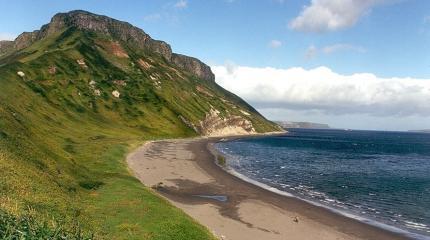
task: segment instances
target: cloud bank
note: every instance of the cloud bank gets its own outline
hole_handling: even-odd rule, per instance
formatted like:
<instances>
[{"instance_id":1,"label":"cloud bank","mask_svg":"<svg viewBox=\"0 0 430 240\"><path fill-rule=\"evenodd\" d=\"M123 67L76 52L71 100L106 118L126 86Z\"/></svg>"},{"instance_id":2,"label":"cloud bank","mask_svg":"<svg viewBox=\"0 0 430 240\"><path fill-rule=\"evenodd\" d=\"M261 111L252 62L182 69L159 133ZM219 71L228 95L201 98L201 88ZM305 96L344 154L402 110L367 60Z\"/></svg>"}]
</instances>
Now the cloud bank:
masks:
<instances>
[{"instance_id":1,"label":"cloud bank","mask_svg":"<svg viewBox=\"0 0 430 240\"><path fill-rule=\"evenodd\" d=\"M316 111L325 114L335 115L354 114L364 114L377 117L410 116L419 116L426 117L430 116L430 79L396 78L381 78L369 73L364 73L349 75L341 75L326 67L320 67L309 70L301 68L278 69L274 68L255 68L231 65L225 66L213 66L212 68L216 76L216 80L221 86L243 98L259 109L268 109L272 108L293 110Z\"/></svg>"},{"instance_id":2,"label":"cloud bank","mask_svg":"<svg viewBox=\"0 0 430 240\"><path fill-rule=\"evenodd\" d=\"M294 30L306 32L324 32L340 30L350 27L356 24L360 18L375 6L387 0L312 0L311 5L305 6L299 16L298 16L289 23L289 27Z\"/></svg>"}]
</instances>

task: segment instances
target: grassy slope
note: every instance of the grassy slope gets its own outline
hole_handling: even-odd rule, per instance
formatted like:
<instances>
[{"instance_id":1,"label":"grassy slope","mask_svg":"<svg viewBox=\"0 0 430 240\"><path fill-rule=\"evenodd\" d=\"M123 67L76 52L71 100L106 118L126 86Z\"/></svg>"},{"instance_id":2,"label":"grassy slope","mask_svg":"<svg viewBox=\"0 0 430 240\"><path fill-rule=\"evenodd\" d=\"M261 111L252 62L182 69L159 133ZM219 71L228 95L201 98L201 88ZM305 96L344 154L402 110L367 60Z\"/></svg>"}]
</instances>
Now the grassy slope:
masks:
<instances>
[{"instance_id":1,"label":"grassy slope","mask_svg":"<svg viewBox=\"0 0 430 240\"><path fill-rule=\"evenodd\" d=\"M105 43L109 43L109 39L70 29L35 44L25 50L0 60L0 180L0 208L14 214L20 214L30 207L39 219L63 219L67 224L78 220L84 228L95 232L97 237L111 239L152 239L212 239L211 234L181 211L155 195L131 176L123 159L130 148L148 139L196 136L179 118L179 114L196 123L212 105L224 111L234 112L239 110L230 107L219 98L224 98L248 111L252 110L239 99L212 83L203 82L173 68L157 56L124 46L130 58L119 58L112 55ZM272 131L274 127L258 115L252 120L258 131ZM134 64L140 57L153 64L151 69L145 70ZM96 97L89 85L90 80L96 81L96 87L102 91L102 96ZM162 88L155 88L150 76L157 74ZM85 69L77 65L76 59L84 58L89 67ZM210 95L195 93L196 84L208 91ZM127 86L118 86L112 82L116 79L127 80ZM113 98L110 93L117 88L122 94L120 99ZM57 66L57 73L51 75L48 71L50 66ZM20 79L16 71L24 71L27 75Z\"/></svg>"}]
</instances>

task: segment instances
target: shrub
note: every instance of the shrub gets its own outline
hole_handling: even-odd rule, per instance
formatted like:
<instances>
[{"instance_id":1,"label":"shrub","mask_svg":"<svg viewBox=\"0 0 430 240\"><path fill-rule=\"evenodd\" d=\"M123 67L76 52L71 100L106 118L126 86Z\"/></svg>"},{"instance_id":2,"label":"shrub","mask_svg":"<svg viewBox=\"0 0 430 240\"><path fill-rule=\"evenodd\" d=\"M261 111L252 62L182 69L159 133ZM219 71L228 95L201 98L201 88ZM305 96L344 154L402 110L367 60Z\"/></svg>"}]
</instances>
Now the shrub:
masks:
<instances>
[{"instance_id":1,"label":"shrub","mask_svg":"<svg viewBox=\"0 0 430 240\"><path fill-rule=\"evenodd\" d=\"M90 190L96 190L101 187L101 186L105 184L104 183L99 181L89 180L79 181L79 186L85 189Z\"/></svg>"},{"instance_id":2,"label":"shrub","mask_svg":"<svg viewBox=\"0 0 430 240\"><path fill-rule=\"evenodd\" d=\"M222 166L226 166L226 158L224 156L220 155L218 155L217 158L218 164Z\"/></svg>"}]
</instances>

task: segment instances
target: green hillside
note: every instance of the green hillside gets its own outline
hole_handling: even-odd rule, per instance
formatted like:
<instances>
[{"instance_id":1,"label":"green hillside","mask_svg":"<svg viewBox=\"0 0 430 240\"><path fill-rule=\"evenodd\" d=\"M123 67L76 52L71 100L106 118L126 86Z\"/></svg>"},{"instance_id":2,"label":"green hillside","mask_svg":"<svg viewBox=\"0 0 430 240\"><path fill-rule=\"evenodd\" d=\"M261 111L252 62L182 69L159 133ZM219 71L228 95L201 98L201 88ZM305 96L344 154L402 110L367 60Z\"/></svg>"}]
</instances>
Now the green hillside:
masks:
<instances>
[{"instance_id":1,"label":"green hillside","mask_svg":"<svg viewBox=\"0 0 430 240\"><path fill-rule=\"evenodd\" d=\"M219 111L220 118L234 117L249 121L256 132L275 131L278 127L266 120L251 107L237 97L221 88L213 81L193 72L191 67L196 67L195 62L178 64L168 59L155 47L145 48L129 39L122 39L112 32L106 34L97 30L83 28L79 21L71 21L85 17L98 22L108 21L122 37L131 25L108 18L81 11L77 11L58 16L24 44L16 40L14 45L0 51L0 223L0 235L19 234L20 224L14 225L19 217L35 218L37 222L47 222L46 230L61 226L65 229L82 229L84 236L95 234L95 239L212 239L210 232L181 211L154 194L131 175L124 160L126 153L146 140L153 139L199 136L205 132L202 122L212 109ZM75 232L75 237L81 234Z\"/></svg>"}]
</instances>

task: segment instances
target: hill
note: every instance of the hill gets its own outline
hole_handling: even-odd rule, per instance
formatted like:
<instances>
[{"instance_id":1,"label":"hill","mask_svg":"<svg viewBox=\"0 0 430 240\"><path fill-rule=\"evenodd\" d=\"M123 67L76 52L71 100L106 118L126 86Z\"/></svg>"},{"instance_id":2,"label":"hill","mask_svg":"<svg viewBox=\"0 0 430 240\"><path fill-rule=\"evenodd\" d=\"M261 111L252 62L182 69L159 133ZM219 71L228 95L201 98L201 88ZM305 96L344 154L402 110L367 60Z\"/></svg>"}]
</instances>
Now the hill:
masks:
<instances>
[{"instance_id":1,"label":"hill","mask_svg":"<svg viewBox=\"0 0 430 240\"><path fill-rule=\"evenodd\" d=\"M297 122L281 121L277 121L276 123L285 129L290 128L299 128L318 129L328 129L331 127L327 124L316 123L308 122Z\"/></svg>"},{"instance_id":2,"label":"hill","mask_svg":"<svg viewBox=\"0 0 430 240\"><path fill-rule=\"evenodd\" d=\"M410 132L425 133L430 133L430 129L425 129L421 130L407 130Z\"/></svg>"},{"instance_id":3,"label":"hill","mask_svg":"<svg viewBox=\"0 0 430 240\"><path fill-rule=\"evenodd\" d=\"M210 136L230 134L246 134L279 130L277 125L267 120L241 99L217 85L209 67L197 59L174 53L167 43L153 39L142 30L124 22L83 11L56 14L50 22L39 30L22 34L14 41L0 41L0 178L0 220L30 215L39 221L55 222L52 226L62 224L67 228L79 228L102 239L212 239L211 234L203 227L140 184L129 172L124 161L124 154L144 141L151 139L189 137L203 135Z\"/></svg>"}]
</instances>

